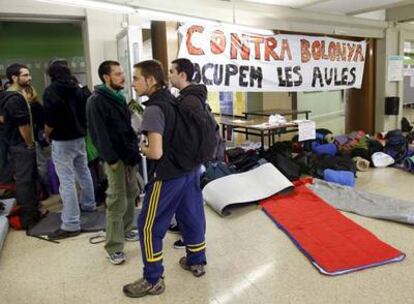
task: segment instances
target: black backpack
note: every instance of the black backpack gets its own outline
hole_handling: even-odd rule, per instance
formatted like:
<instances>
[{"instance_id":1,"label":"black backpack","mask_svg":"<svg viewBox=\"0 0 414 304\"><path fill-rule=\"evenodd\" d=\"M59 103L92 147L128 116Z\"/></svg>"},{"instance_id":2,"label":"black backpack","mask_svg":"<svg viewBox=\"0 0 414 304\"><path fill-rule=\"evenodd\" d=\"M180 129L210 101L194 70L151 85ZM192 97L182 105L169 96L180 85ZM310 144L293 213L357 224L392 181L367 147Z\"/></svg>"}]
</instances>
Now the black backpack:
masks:
<instances>
[{"instance_id":1,"label":"black backpack","mask_svg":"<svg viewBox=\"0 0 414 304\"><path fill-rule=\"evenodd\" d=\"M202 109L183 103L176 99L170 102L174 110L176 118L173 128L173 133L166 151L170 160L179 167L187 171L193 170L198 166L213 159L217 145L216 130L217 123L212 117L204 105ZM158 102L153 104L160 106L162 109L166 106L164 102Z\"/></svg>"},{"instance_id":2,"label":"black backpack","mask_svg":"<svg viewBox=\"0 0 414 304\"><path fill-rule=\"evenodd\" d=\"M396 129L388 132L385 138L386 140L386 144L384 148L384 152L394 158L394 159L396 163L400 163L407 156L408 152L408 142L406 137L402 134L401 130Z\"/></svg>"}]
</instances>

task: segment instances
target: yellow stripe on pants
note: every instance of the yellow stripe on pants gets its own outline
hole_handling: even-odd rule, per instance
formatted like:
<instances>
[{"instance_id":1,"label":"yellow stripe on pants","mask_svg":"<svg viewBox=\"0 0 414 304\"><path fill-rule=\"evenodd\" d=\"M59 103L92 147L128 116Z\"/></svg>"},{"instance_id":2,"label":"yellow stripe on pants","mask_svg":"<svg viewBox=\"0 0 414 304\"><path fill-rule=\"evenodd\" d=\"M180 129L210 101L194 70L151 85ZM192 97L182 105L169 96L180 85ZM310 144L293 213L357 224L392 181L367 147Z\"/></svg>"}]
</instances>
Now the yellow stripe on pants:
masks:
<instances>
[{"instance_id":1,"label":"yellow stripe on pants","mask_svg":"<svg viewBox=\"0 0 414 304\"><path fill-rule=\"evenodd\" d=\"M146 221L144 227L144 241L145 253L147 261L150 261L154 259L153 253L152 240L152 230L155 217L160 196L162 182L157 180L154 184L151 195L147 213L146 217Z\"/></svg>"}]
</instances>

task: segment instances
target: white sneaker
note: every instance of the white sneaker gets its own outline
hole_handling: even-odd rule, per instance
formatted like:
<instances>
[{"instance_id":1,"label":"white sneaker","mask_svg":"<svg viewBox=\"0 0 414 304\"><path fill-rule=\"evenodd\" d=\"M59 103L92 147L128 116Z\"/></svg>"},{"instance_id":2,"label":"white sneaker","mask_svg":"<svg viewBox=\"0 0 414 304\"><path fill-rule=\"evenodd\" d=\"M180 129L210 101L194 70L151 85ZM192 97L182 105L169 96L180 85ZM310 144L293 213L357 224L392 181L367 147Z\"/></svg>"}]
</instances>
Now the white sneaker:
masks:
<instances>
[{"instance_id":1,"label":"white sneaker","mask_svg":"<svg viewBox=\"0 0 414 304\"><path fill-rule=\"evenodd\" d=\"M116 252L111 254L110 255L109 253L107 257L110 262L111 263L115 265L119 265L125 262L126 258L126 257L125 253L121 252Z\"/></svg>"}]
</instances>

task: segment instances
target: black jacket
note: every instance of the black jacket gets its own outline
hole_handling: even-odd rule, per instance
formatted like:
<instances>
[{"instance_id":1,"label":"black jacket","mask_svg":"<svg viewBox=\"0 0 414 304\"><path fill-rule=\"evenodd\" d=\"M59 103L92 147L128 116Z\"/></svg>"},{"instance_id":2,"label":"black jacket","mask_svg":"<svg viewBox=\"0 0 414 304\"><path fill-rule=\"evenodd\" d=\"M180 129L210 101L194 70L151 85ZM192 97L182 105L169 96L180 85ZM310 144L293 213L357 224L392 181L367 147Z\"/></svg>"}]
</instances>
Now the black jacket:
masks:
<instances>
[{"instance_id":1,"label":"black jacket","mask_svg":"<svg viewBox=\"0 0 414 304\"><path fill-rule=\"evenodd\" d=\"M120 160L129 165L133 165L137 164L140 158L137 137L131 126L131 114L126 104L123 105L113 98L111 95L97 87L87 102L87 114L88 130L92 140L97 149L100 157L109 164L113 164Z\"/></svg>"},{"instance_id":2,"label":"black jacket","mask_svg":"<svg viewBox=\"0 0 414 304\"><path fill-rule=\"evenodd\" d=\"M177 97L178 101L190 106L196 107L199 109L201 109L205 108L207 97L207 89L205 85L197 85L193 84L185 88L180 91L180 95Z\"/></svg>"},{"instance_id":3,"label":"black jacket","mask_svg":"<svg viewBox=\"0 0 414 304\"><path fill-rule=\"evenodd\" d=\"M44 137L44 126L45 122L44 109L43 105L38 102L31 102L30 105L32 116L33 128L35 142L36 141L40 146L44 147L48 146L48 144Z\"/></svg>"},{"instance_id":4,"label":"black jacket","mask_svg":"<svg viewBox=\"0 0 414 304\"><path fill-rule=\"evenodd\" d=\"M19 131L19 126L30 125L30 120L29 107L27 103L22 94L12 91L5 91L0 93L0 115L4 118L4 123L0 127L0 135L3 139L7 140L8 145L13 146L25 146L24 140Z\"/></svg>"},{"instance_id":5,"label":"black jacket","mask_svg":"<svg viewBox=\"0 0 414 304\"><path fill-rule=\"evenodd\" d=\"M66 140L71 140L87 136L86 135L86 114L85 112L87 96L85 96L85 92L75 81L71 80L64 81L62 80L57 80L46 88L43 96L45 119L45 124L53 128L53 130L50 136L53 140L63 141Z\"/></svg>"},{"instance_id":6,"label":"black jacket","mask_svg":"<svg viewBox=\"0 0 414 304\"><path fill-rule=\"evenodd\" d=\"M165 180L179 177L188 173L170 160L169 153L169 147L171 144L171 140L174 133L174 129L176 117L175 110L172 104L174 102L174 98L167 88L162 88L157 91L148 98L150 99L143 103L145 107L156 106L160 107L163 112L165 119L165 127L163 135L163 154L160 160L147 160L148 170L148 176L150 180ZM145 135L147 130L142 130Z\"/></svg>"}]
</instances>

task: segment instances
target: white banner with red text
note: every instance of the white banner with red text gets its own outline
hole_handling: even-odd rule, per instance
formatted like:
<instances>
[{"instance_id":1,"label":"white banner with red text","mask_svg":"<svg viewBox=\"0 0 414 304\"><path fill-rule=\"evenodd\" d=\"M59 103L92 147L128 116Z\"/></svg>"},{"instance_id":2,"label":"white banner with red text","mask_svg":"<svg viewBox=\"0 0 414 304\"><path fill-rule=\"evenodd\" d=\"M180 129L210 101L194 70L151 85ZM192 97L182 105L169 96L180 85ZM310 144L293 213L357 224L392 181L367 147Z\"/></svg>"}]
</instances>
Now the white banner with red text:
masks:
<instances>
[{"instance_id":1,"label":"white banner with red text","mask_svg":"<svg viewBox=\"0 0 414 304\"><path fill-rule=\"evenodd\" d=\"M209 90L218 91L242 91L249 92L282 91L313 91L336 90L361 87L365 59L366 41L358 41L344 40L321 36L294 35L280 34L268 36L224 29L219 26L192 24L183 24L179 30L182 38L179 53L179 58L188 58L193 62L195 67L194 82L205 84Z\"/></svg>"}]
</instances>

